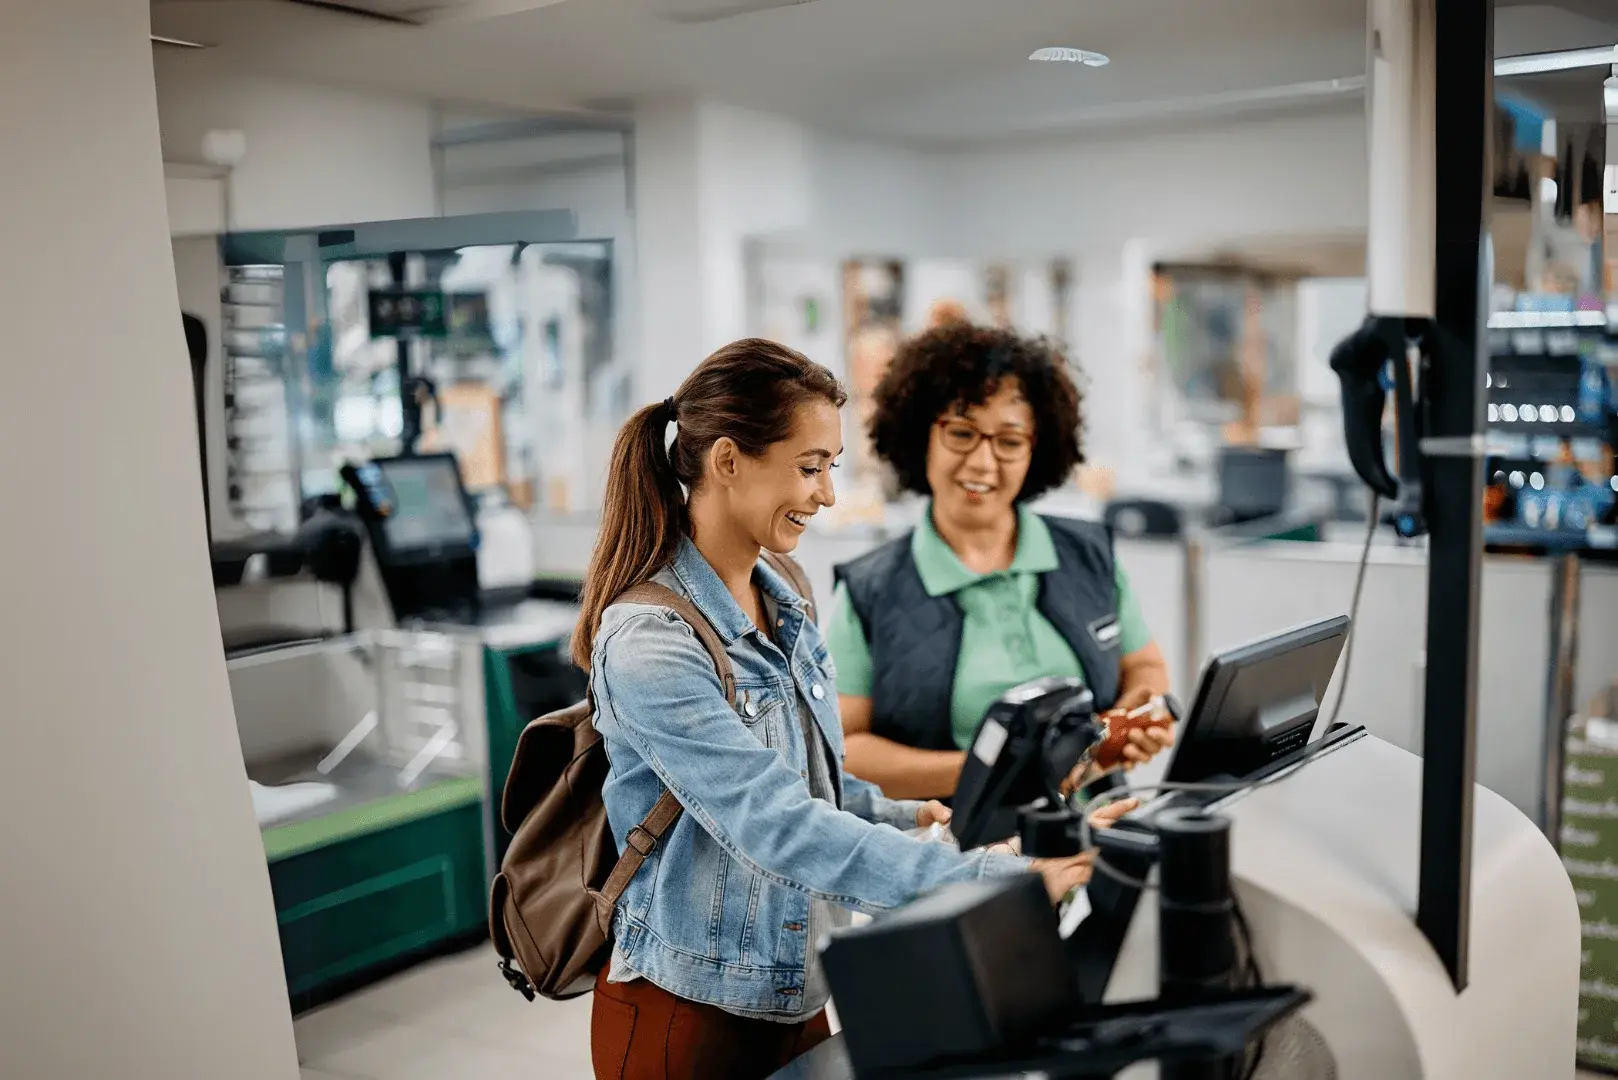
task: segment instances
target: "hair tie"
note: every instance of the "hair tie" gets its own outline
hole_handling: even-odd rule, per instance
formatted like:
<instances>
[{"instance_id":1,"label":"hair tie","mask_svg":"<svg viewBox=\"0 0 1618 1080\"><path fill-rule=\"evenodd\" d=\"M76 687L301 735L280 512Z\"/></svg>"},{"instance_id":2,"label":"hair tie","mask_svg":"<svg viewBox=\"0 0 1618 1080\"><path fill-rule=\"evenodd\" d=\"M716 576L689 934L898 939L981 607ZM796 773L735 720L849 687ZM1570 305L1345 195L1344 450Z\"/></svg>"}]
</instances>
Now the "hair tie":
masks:
<instances>
[{"instance_id":1,"label":"hair tie","mask_svg":"<svg viewBox=\"0 0 1618 1080\"><path fill-rule=\"evenodd\" d=\"M664 399L662 406L665 423L677 421L677 410L674 398L671 396Z\"/></svg>"}]
</instances>

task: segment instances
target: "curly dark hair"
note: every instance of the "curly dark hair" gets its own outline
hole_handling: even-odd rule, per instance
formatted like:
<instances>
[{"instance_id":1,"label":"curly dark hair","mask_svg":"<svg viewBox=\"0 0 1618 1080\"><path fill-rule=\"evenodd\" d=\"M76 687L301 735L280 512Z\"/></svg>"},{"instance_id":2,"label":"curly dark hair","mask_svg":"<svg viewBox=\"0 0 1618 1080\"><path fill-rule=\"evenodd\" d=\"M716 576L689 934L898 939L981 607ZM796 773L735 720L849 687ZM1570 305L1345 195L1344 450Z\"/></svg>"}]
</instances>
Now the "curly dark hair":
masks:
<instances>
[{"instance_id":1,"label":"curly dark hair","mask_svg":"<svg viewBox=\"0 0 1618 1080\"><path fill-rule=\"evenodd\" d=\"M955 323L932 329L902 343L874 394L874 411L869 428L875 452L893 468L901 487L919 494L931 494L926 472L931 427L946 413L984 404L1005 377L1016 377L1033 412L1035 421L1033 456L1017 502L1030 500L1062 484L1084 458L1081 448L1081 393L1056 347L1044 338L1024 338L1004 329Z\"/></svg>"}]
</instances>

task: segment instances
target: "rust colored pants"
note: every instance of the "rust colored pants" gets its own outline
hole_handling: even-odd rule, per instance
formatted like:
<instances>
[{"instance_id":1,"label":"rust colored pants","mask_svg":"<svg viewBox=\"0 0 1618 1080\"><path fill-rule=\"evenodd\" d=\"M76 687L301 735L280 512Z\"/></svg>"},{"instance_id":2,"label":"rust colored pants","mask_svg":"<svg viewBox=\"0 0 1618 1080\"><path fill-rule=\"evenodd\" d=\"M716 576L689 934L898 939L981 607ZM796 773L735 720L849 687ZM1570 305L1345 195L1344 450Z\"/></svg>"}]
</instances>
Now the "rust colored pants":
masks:
<instances>
[{"instance_id":1,"label":"rust colored pants","mask_svg":"<svg viewBox=\"0 0 1618 1080\"><path fill-rule=\"evenodd\" d=\"M740 1017L713 1006L683 1000L642 978L628 983L609 983L604 968L596 982L591 1021L591 1049L595 1080L761 1080L831 1036L824 1011L804 1023L786 1024Z\"/></svg>"}]
</instances>

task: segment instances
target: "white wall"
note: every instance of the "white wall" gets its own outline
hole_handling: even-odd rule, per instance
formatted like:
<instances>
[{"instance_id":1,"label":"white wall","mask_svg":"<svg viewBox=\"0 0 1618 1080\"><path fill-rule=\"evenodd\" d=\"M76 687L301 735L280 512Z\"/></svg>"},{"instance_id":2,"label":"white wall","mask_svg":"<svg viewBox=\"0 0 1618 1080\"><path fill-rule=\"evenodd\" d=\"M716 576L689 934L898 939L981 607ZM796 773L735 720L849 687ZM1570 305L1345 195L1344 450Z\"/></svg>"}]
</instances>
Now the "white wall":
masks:
<instances>
[{"instance_id":1,"label":"white wall","mask_svg":"<svg viewBox=\"0 0 1618 1080\"><path fill-rule=\"evenodd\" d=\"M223 177L216 168L165 163L165 192L171 237L215 236L225 230L226 202Z\"/></svg>"},{"instance_id":2,"label":"white wall","mask_svg":"<svg viewBox=\"0 0 1618 1080\"><path fill-rule=\"evenodd\" d=\"M1308 115L1230 121L1183 131L1164 130L1078 137L954 154L938 163L959 251L975 257L1073 258L1075 267L1073 338L1075 355L1090 384L1085 446L1092 461L1115 469L1123 486L1145 481L1154 449L1149 443L1147 362L1152 336L1148 278L1154 260L1244 239L1362 233L1367 223L1367 149L1362 112L1334 109Z\"/></svg>"},{"instance_id":3,"label":"white wall","mask_svg":"<svg viewBox=\"0 0 1618 1080\"><path fill-rule=\"evenodd\" d=\"M1114 467L1126 485L1146 474L1153 450L1145 441L1147 399L1152 391L1145 374L1152 333L1148 275L1155 260L1260 237L1319 237L1362 233L1367 221L1365 127L1359 109L1334 107L1311 114L1218 122L1194 128L1077 135L947 152L921 152L799 130L795 144L808 159L807 213L778 213L773 231L760 222L752 235L772 258L900 257L906 260L913 286L907 325L914 328L934 294L978 285L969 279L986 259L1037 262L1066 257L1076 270L1069 320L1075 355L1088 379L1087 451L1093 461ZM760 151L786 168L787 158L763 139L736 140L734 150L757 175ZM801 211L805 201L793 181L788 206ZM713 159L704 174L724 172L724 163ZM709 268L723 262L710 251Z\"/></svg>"},{"instance_id":4,"label":"white wall","mask_svg":"<svg viewBox=\"0 0 1618 1080\"><path fill-rule=\"evenodd\" d=\"M1116 251L1132 240L1146 240L1164 252L1232 238L1364 230L1367 220L1365 127L1361 110L1332 110L1305 115L1204 124L1187 131L1160 130L1083 136L956 153L940 162L949 200L959 213L957 241L962 252L1015 256Z\"/></svg>"},{"instance_id":5,"label":"white wall","mask_svg":"<svg viewBox=\"0 0 1618 1080\"><path fill-rule=\"evenodd\" d=\"M633 190L641 327L640 400L651 401L668 394L705 355L723 343L759 330L748 322L748 253L757 244L811 258L838 259L852 255L906 253L938 246L946 214L939 198L929 156L900 148L828 135L791 120L731 105L690 101L650 103L636 112ZM839 319L837 296L821 311L826 321Z\"/></svg>"},{"instance_id":6,"label":"white wall","mask_svg":"<svg viewBox=\"0 0 1618 1080\"><path fill-rule=\"evenodd\" d=\"M432 114L427 103L293 80L214 70L207 55L164 50L155 54L164 161L180 163L201 163L203 136L211 130L237 130L246 134L246 155L230 177L230 228L234 231L304 227L435 216L436 210L431 152Z\"/></svg>"},{"instance_id":7,"label":"white wall","mask_svg":"<svg viewBox=\"0 0 1618 1080\"><path fill-rule=\"evenodd\" d=\"M814 131L810 143L811 217L795 232L782 232L779 238L838 256L947 256L963 254L954 240L953 203L941 181L946 157L881 143Z\"/></svg>"},{"instance_id":8,"label":"white wall","mask_svg":"<svg viewBox=\"0 0 1618 1080\"><path fill-rule=\"evenodd\" d=\"M446 216L505 211L572 210L578 217L580 239L615 239L626 229L628 196L626 140L616 132L552 134L445 146L439 157L442 211Z\"/></svg>"},{"instance_id":9,"label":"white wall","mask_svg":"<svg viewBox=\"0 0 1618 1080\"><path fill-rule=\"evenodd\" d=\"M703 285L703 355L748 333L746 249L748 238L803 226L811 220L810 133L796 122L728 105L703 104L698 111L698 215L700 226L700 269Z\"/></svg>"},{"instance_id":10,"label":"white wall","mask_svg":"<svg viewBox=\"0 0 1618 1080\"><path fill-rule=\"evenodd\" d=\"M4 687L7 744L0 765L0 966L7 990L0 1014L0 1074L11 1080L99 1077L294 1080L298 1072L267 872L235 730L207 564L189 382L171 262L146 0L55 0L0 5L0 249L0 323L6 327L5 390L0 402L0 504L14 509L0 566L0 686Z\"/></svg>"}]
</instances>

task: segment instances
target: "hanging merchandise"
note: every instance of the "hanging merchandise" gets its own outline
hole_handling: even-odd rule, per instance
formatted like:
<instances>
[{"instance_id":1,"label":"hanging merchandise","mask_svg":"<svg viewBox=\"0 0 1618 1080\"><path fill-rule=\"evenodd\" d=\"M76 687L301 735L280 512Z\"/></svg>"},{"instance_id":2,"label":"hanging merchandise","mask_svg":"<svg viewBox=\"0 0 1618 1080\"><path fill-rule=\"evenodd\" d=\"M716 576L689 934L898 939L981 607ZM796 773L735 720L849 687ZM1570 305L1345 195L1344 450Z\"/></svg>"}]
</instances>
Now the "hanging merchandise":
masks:
<instances>
[{"instance_id":1,"label":"hanging merchandise","mask_svg":"<svg viewBox=\"0 0 1618 1080\"><path fill-rule=\"evenodd\" d=\"M223 375L228 503L232 515L254 531L290 533L298 528L298 485L291 444L291 425L284 371L287 340L283 303L283 267L276 265L227 267L222 295L223 334Z\"/></svg>"}]
</instances>

